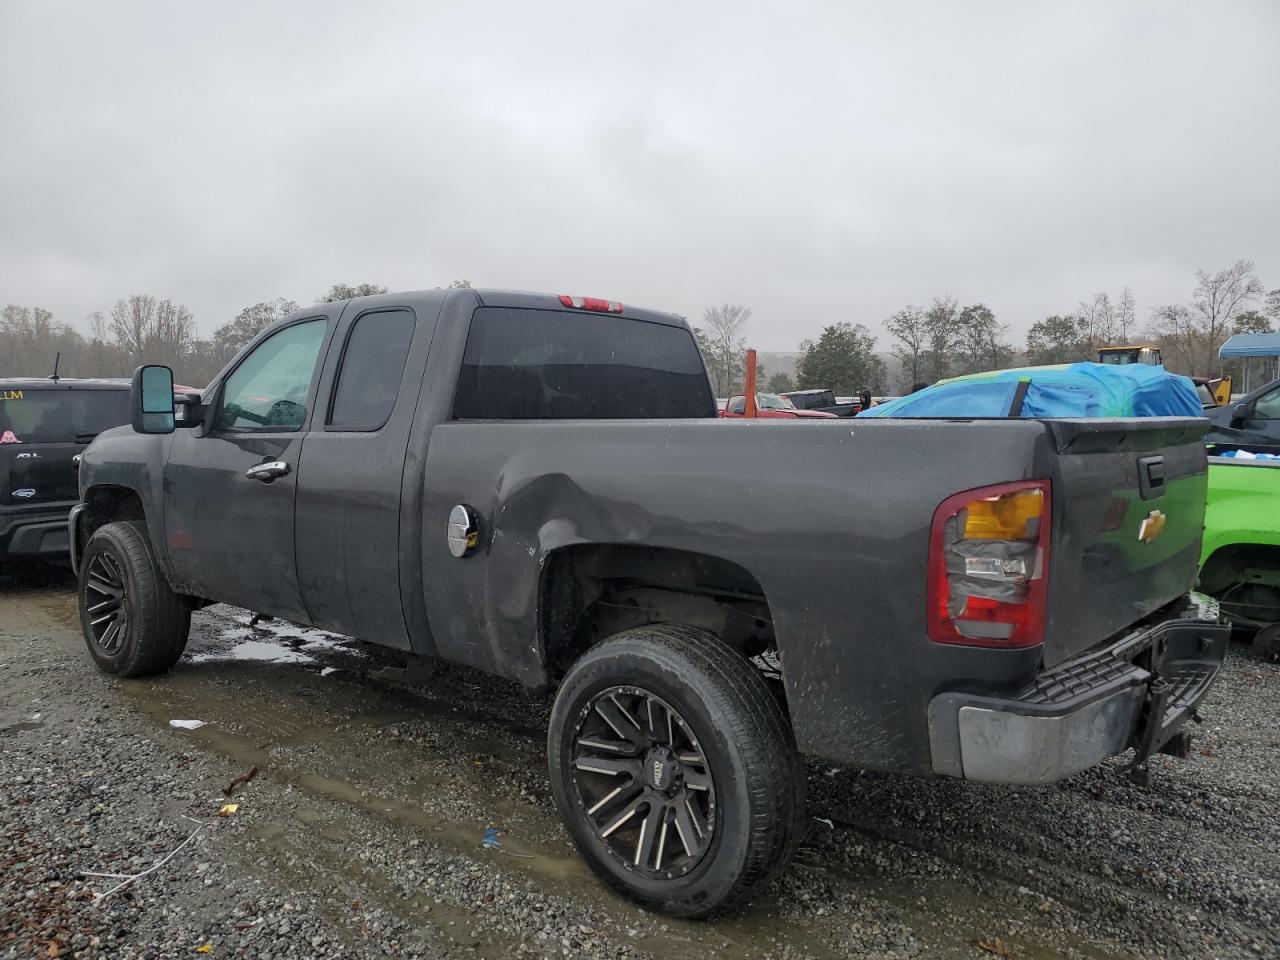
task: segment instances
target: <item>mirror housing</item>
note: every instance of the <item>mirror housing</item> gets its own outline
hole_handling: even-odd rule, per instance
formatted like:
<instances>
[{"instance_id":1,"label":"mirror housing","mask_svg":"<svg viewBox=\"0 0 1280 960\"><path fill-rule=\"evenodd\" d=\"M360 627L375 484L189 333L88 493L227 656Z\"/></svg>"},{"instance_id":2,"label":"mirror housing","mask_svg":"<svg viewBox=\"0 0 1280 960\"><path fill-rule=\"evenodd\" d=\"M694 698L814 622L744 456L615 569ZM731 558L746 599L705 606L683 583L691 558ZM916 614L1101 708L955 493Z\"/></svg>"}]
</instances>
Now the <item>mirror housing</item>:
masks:
<instances>
[{"instance_id":1,"label":"mirror housing","mask_svg":"<svg viewBox=\"0 0 1280 960\"><path fill-rule=\"evenodd\" d=\"M1253 402L1247 401L1243 401L1234 405L1231 409L1232 421L1237 422L1248 420L1254 415L1254 406Z\"/></svg>"},{"instance_id":2,"label":"mirror housing","mask_svg":"<svg viewBox=\"0 0 1280 960\"><path fill-rule=\"evenodd\" d=\"M175 408L173 390L173 374L170 368L160 365L144 365L138 367L133 374L131 389L131 418L133 429L141 434L168 434L175 431Z\"/></svg>"}]
</instances>

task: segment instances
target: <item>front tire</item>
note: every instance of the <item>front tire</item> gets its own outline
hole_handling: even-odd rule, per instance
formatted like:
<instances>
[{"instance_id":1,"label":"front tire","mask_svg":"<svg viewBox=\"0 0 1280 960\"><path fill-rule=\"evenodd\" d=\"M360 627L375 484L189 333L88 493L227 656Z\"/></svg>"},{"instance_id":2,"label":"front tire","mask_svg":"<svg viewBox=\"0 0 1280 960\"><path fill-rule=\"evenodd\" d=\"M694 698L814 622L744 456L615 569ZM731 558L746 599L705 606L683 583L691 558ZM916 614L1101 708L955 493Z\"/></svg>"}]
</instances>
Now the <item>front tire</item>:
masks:
<instances>
[{"instance_id":1,"label":"front tire","mask_svg":"<svg viewBox=\"0 0 1280 960\"><path fill-rule=\"evenodd\" d=\"M609 886L644 905L680 917L703 917L733 909L786 864L798 841L804 813L804 769L783 712L759 671L709 632L678 625L654 625L623 631L590 650L572 666L555 699L549 734L549 760L552 788L559 811L580 854Z\"/></svg>"},{"instance_id":2,"label":"front tire","mask_svg":"<svg viewBox=\"0 0 1280 960\"><path fill-rule=\"evenodd\" d=\"M185 597L173 591L156 564L143 525L133 522L113 522L96 529L85 547L78 575L78 597L82 630L91 656L102 671L121 677L148 676L168 671L182 655L189 634L191 609Z\"/></svg>"}]
</instances>

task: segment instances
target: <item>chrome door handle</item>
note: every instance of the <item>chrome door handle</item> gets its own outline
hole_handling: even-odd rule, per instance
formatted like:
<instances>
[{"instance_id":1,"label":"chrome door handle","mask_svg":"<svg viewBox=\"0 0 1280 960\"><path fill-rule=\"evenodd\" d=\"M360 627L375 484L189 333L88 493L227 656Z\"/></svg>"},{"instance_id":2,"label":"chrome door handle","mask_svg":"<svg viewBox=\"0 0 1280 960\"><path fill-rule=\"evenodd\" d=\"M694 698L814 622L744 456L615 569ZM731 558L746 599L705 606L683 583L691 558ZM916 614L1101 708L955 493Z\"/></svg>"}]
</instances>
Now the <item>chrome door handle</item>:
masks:
<instances>
[{"instance_id":1,"label":"chrome door handle","mask_svg":"<svg viewBox=\"0 0 1280 960\"><path fill-rule=\"evenodd\" d=\"M258 480L264 483L271 483L277 478L288 474L291 469L287 462L276 460L262 463L252 466L245 471L245 478Z\"/></svg>"}]
</instances>

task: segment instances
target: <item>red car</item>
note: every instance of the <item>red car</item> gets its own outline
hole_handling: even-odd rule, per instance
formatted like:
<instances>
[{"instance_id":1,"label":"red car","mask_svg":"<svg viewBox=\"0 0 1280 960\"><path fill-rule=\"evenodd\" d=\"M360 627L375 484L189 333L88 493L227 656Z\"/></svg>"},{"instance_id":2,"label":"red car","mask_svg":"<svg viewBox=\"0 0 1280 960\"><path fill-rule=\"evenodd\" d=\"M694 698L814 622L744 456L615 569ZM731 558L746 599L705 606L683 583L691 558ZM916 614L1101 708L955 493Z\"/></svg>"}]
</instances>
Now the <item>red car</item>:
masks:
<instances>
[{"instance_id":1,"label":"red car","mask_svg":"<svg viewBox=\"0 0 1280 960\"><path fill-rule=\"evenodd\" d=\"M757 414L759 418L792 419L836 418L834 414L819 411L799 409L789 400L772 393L756 393ZM721 418L745 418L745 395L731 396L724 409L719 412Z\"/></svg>"}]
</instances>

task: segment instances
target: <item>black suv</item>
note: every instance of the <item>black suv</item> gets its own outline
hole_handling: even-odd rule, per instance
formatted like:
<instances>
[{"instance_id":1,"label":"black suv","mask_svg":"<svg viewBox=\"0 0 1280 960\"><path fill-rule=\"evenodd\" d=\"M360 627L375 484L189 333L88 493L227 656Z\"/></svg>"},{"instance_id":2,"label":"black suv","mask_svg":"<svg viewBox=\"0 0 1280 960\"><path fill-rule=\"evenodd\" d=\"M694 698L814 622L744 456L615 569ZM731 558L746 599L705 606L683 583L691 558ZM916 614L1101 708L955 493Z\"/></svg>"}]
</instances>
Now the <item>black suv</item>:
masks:
<instances>
[{"instance_id":1,"label":"black suv","mask_svg":"<svg viewBox=\"0 0 1280 960\"><path fill-rule=\"evenodd\" d=\"M103 430L130 422L130 379L33 379L0 379L0 562L13 557L57 559L68 555L67 516L79 497L74 458Z\"/></svg>"}]
</instances>

